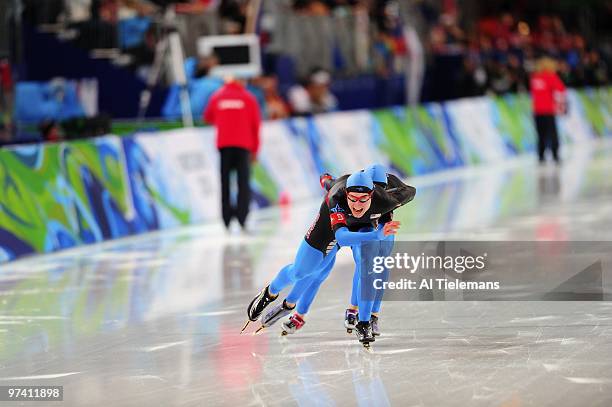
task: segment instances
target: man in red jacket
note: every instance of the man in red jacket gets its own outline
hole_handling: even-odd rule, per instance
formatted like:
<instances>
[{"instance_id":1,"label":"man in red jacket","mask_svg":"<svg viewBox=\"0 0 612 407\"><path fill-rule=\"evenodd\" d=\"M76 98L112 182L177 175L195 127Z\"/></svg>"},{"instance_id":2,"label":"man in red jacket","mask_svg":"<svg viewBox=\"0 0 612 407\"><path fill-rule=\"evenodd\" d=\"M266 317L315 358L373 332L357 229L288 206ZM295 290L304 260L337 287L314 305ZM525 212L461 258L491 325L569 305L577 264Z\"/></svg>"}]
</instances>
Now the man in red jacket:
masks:
<instances>
[{"instance_id":1,"label":"man in red jacket","mask_svg":"<svg viewBox=\"0 0 612 407\"><path fill-rule=\"evenodd\" d=\"M203 115L205 121L215 126L217 131L217 147L220 151L221 169L222 205L222 213L224 222L228 229L232 218L236 217L244 230L251 197L250 184L250 163L255 160L259 147L259 133L261 118L259 107L254 96L247 91L241 81L233 79L228 79L223 87L212 95ZM237 204L235 208L230 202L230 186L229 182L230 174L234 169L237 173L238 189Z\"/></svg>"},{"instance_id":2,"label":"man in red jacket","mask_svg":"<svg viewBox=\"0 0 612 407\"><path fill-rule=\"evenodd\" d=\"M555 61L549 58L542 58L538 63L538 70L532 74L530 81L530 87L535 121L538 137L538 153L540 162L544 162L546 148L550 147L554 160L559 163L558 151L559 143L555 115L566 112L565 91L565 86L561 80L555 72Z\"/></svg>"}]
</instances>

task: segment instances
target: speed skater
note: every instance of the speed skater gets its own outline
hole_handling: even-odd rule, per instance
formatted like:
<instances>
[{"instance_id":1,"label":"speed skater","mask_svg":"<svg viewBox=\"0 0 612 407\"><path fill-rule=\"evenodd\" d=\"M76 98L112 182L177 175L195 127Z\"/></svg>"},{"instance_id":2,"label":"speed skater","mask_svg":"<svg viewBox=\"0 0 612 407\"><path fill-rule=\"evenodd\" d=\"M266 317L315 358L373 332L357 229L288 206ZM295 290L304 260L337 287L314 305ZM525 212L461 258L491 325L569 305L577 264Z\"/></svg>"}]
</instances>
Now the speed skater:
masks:
<instances>
[{"instance_id":1,"label":"speed skater","mask_svg":"<svg viewBox=\"0 0 612 407\"><path fill-rule=\"evenodd\" d=\"M376 290L368 299L368 295L360 296L360 278L362 264L371 264L370 259L374 256L386 256L391 253L395 236L391 234L382 240L366 242L352 246L353 255L355 262L355 269L351 297L351 304L345 313L345 326L350 334L356 327L358 319L362 321L370 321L373 336L381 334L378 328L378 314L382 303L383 290ZM310 286L298 300L296 312L283 325L283 334L293 333L305 323L304 317L310 306L320 286L331 270L333 261L324 272L311 278L305 285ZM409 202L415 197L416 189L402 183L394 174L387 174L385 168L378 164L369 167L364 171L372 177L375 186L385 188L392 194L399 190L410 191L408 195L401 196L402 204ZM321 185L328 191L336 182L340 182L348 176L339 177L336 181L330 174L322 174L321 179ZM385 224L392 221L393 211L382 215L378 220L378 224ZM359 232L371 232L376 226L374 221L374 224L360 227ZM364 310L359 319L357 311L360 304ZM385 282L388 277L388 269L381 276ZM357 332L359 337L360 331L363 335L364 328ZM371 317L367 311L371 309Z\"/></svg>"},{"instance_id":2,"label":"speed skater","mask_svg":"<svg viewBox=\"0 0 612 407\"><path fill-rule=\"evenodd\" d=\"M342 177L329 189L317 217L307 233L299 248L294 263L283 268L266 288L261 291L250 303L247 311L249 322L257 320L267 306L277 298L279 292L285 287L293 283L294 287L282 304L275 307L263 317L261 329L272 324L291 312L299 298L305 298L304 304L310 303L306 299L313 298L320 283L330 272L339 246L353 246L365 241L378 241L396 233L400 223L391 221L383 226L374 224L377 219L410 200L413 193L412 187L398 188L391 195L382 188L375 186L367 173L360 171L350 176ZM377 227L366 233L354 231L373 224Z\"/></svg>"}]
</instances>

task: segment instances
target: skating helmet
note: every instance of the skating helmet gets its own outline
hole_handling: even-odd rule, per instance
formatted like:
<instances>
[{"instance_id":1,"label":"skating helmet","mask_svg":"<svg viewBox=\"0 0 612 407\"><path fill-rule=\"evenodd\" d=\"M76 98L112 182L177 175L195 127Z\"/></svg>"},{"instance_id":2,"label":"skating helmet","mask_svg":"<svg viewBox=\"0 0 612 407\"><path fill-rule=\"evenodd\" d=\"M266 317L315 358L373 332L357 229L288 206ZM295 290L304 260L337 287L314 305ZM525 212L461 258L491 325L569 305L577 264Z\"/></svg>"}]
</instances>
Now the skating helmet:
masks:
<instances>
[{"instance_id":1,"label":"skating helmet","mask_svg":"<svg viewBox=\"0 0 612 407\"><path fill-rule=\"evenodd\" d=\"M373 164L365 169L365 172L369 174L375 184L376 183L382 184L386 187L387 181L387 174L386 169L383 165L379 164Z\"/></svg>"},{"instance_id":2,"label":"skating helmet","mask_svg":"<svg viewBox=\"0 0 612 407\"><path fill-rule=\"evenodd\" d=\"M374 186L371 176L363 170L362 171L356 172L349 176L346 182L346 188L347 192L367 193L371 192Z\"/></svg>"}]
</instances>

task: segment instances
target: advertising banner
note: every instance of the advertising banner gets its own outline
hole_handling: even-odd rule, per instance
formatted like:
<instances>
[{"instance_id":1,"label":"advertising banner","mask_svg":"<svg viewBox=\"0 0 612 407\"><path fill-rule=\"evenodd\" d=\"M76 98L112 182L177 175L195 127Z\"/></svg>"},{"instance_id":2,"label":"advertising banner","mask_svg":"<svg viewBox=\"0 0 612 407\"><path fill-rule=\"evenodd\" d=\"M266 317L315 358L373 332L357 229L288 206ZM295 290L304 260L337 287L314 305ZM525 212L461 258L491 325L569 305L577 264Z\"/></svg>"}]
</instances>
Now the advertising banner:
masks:
<instances>
[{"instance_id":1,"label":"advertising banner","mask_svg":"<svg viewBox=\"0 0 612 407\"><path fill-rule=\"evenodd\" d=\"M51 144L29 145L0 149L0 263L28 254L48 252L149 231L219 219L220 215L219 161L213 129L200 127L160 132L139 133L121 138L113 136ZM263 123L260 155L252 170L253 207L258 207L321 198L319 175L324 172L339 176L379 162L403 178L470 165L498 162L517 155L534 151L536 142L530 99L527 94L466 99L408 107L403 106L373 111L342 112ZM586 144L589 140L610 136L612 132L612 88L587 89L568 90L569 113L557 117L562 144ZM509 208L520 208L521 202L511 202L504 198L505 191L513 191L513 182L489 183L473 196L492 211L483 211L478 219L464 218L467 225L492 219ZM443 190L431 204L440 208L442 223L449 203ZM567 174L566 182L579 178L580 174ZM580 160L580 154L566 159Z\"/></svg>"},{"instance_id":2,"label":"advertising banner","mask_svg":"<svg viewBox=\"0 0 612 407\"><path fill-rule=\"evenodd\" d=\"M214 132L210 129L182 129L159 133L141 133L124 140L126 158L128 165L132 196L137 207L143 208L150 204L157 215L157 227L164 228L194 223L217 218L220 212L219 199L220 190L219 179L219 160L214 141Z\"/></svg>"}]
</instances>

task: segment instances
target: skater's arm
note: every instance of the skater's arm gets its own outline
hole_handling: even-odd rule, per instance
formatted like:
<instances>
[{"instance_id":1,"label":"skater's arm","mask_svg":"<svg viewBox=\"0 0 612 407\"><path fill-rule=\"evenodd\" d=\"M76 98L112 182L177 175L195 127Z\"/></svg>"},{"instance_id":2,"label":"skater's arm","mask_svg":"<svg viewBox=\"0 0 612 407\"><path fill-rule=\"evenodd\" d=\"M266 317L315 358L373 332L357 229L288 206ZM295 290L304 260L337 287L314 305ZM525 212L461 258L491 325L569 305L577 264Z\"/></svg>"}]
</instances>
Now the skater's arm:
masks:
<instances>
[{"instance_id":1,"label":"skater's arm","mask_svg":"<svg viewBox=\"0 0 612 407\"><path fill-rule=\"evenodd\" d=\"M335 235L337 243L341 246L348 246L357 245L363 242L368 241L384 240L387 236L396 234L400 224L401 223L392 221L380 226L376 230L369 232L350 232L347 227L341 227L336 230Z\"/></svg>"},{"instance_id":2,"label":"skater's arm","mask_svg":"<svg viewBox=\"0 0 612 407\"><path fill-rule=\"evenodd\" d=\"M337 178L333 178L332 174L325 173L320 176L320 181L321 187L327 191L330 191L332 187L338 183L345 181L349 177L349 173L341 176Z\"/></svg>"},{"instance_id":3,"label":"skater's arm","mask_svg":"<svg viewBox=\"0 0 612 407\"><path fill-rule=\"evenodd\" d=\"M416 188L413 187L402 182L399 178L392 174L388 174L388 186L386 192L393 196L397 200L401 206L413 200L416 194Z\"/></svg>"},{"instance_id":4,"label":"skater's arm","mask_svg":"<svg viewBox=\"0 0 612 407\"><path fill-rule=\"evenodd\" d=\"M393 220L393 211L389 212L388 212L382 215L378 222L378 223L383 225Z\"/></svg>"}]
</instances>

